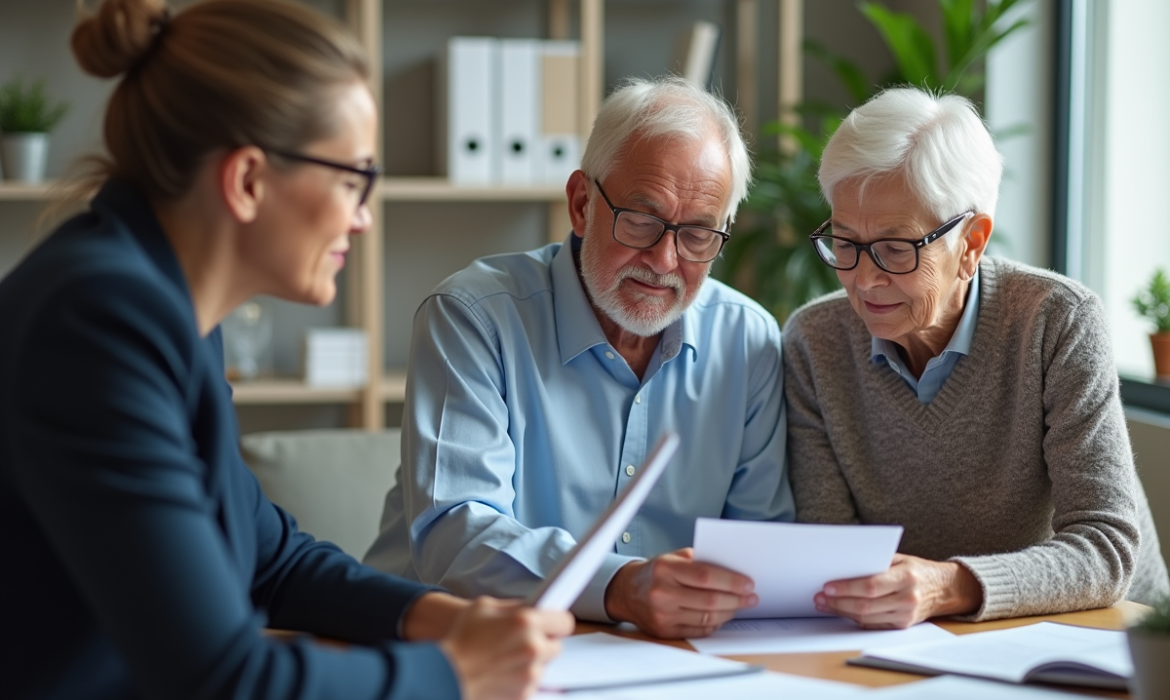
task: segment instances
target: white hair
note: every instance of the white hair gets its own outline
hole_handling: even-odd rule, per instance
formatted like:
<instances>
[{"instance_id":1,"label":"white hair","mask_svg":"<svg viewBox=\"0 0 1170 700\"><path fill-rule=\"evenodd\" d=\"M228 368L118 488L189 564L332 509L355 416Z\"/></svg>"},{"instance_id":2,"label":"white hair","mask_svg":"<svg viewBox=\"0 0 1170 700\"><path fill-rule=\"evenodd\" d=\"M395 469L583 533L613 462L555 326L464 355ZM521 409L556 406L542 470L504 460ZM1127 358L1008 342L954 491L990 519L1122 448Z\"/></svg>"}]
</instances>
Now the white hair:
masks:
<instances>
[{"instance_id":1,"label":"white hair","mask_svg":"<svg viewBox=\"0 0 1170 700\"><path fill-rule=\"evenodd\" d=\"M823 152L818 176L823 196L832 207L835 188L844 181L860 179L861 191L871 179L894 175L903 176L912 193L942 222L968 211L994 216L1003 169L1003 159L996 149L991 136L973 104L965 98L955 95L935 95L916 88L891 88L880 93L850 113L829 141ZM954 236L945 236L949 247L958 243Z\"/></svg>"},{"instance_id":2,"label":"white hair","mask_svg":"<svg viewBox=\"0 0 1170 700\"><path fill-rule=\"evenodd\" d=\"M731 177L731 195L727 215L733 222L739 203L746 197L751 180L751 160L734 112L724 100L677 76L669 76L651 80L631 78L606 98L599 108L582 160L582 170L591 178L602 180L617 166L633 138L679 137L698 140L706 137L713 126L720 136L730 161Z\"/></svg>"}]
</instances>

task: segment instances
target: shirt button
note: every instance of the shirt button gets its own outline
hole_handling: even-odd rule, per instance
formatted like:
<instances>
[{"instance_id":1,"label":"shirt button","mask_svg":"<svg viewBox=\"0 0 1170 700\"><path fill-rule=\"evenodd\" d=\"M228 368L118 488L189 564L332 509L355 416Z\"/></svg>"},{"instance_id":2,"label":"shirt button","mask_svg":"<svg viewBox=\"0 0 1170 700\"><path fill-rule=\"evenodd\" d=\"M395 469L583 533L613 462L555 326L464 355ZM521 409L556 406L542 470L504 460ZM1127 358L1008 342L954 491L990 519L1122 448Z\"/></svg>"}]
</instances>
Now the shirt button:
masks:
<instances>
[{"instance_id":1,"label":"shirt button","mask_svg":"<svg viewBox=\"0 0 1170 700\"><path fill-rule=\"evenodd\" d=\"M628 465L625 469L626 474L631 477L635 475L637 469L632 465Z\"/></svg>"},{"instance_id":2,"label":"shirt button","mask_svg":"<svg viewBox=\"0 0 1170 700\"><path fill-rule=\"evenodd\" d=\"M636 404L640 404L641 402L641 395L639 394L638 393L635 397L635 402Z\"/></svg>"},{"instance_id":3,"label":"shirt button","mask_svg":"<svg viewBox=\"0 0 1170 700\"><path fill-rule=\"evenodd\" d=\"M622 536L622 542L628 544L631 540L632 538L629 532L625 532Z\"/></svg>"},{"instance_id":4,"label":"shirt button","mask_svg":"<svg viewBox=\"0 0 1170 700\"><path fill-rule=\"evenodd\" d=\"M612 360L614 359L614 355L611 351L607 351L606 350L605 355L607 359Z\"/></svg>"}]
</instances>

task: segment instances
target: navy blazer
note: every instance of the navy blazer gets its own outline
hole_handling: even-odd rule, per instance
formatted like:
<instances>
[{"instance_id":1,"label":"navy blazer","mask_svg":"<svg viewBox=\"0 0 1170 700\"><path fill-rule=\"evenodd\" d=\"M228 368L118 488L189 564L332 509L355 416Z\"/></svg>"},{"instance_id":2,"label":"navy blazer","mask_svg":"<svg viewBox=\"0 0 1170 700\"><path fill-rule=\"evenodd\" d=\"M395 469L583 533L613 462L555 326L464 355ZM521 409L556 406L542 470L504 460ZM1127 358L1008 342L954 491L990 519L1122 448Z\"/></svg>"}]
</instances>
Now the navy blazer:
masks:
<instances>
[{"instance_id":1,"label":"navy blazer","mask_svg":"<svg viewBox=\"0 0 1170 700\"><path fill-rule=\"evenodd\" d=\"M172 247L146 202L129 185L110 180L93 201L89 211L64 224L0 283L0 534L0 560L5 562L0 579L0 698L443 698L459 696L454 672L436 645L394 642L402 613L418 595L433 589L382 574L298 530L294 519L267 499L240 457L234 410L224 375L220 333L200 337L189 292ZM322 647L303 637L281 642L260 633L265 626L309 632L362 645L343 650Z\"/></svg>"}]
</instances>

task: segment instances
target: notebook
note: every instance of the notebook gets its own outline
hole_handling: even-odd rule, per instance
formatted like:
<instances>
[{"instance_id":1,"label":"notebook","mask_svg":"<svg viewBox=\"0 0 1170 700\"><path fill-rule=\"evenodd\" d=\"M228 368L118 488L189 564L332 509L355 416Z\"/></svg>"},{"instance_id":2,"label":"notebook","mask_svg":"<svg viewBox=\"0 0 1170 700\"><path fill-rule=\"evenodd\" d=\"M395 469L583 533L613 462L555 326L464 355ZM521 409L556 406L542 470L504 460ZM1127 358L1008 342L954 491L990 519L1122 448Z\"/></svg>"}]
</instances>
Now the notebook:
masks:
<instances>
[{"instance_id":1,"label":"notebook","mask_svg":"<svg viewBox=\"0 0 1170 700\"><path fill-rule=\"evenodd\" d=\"M1039 682L1079 685L1124 690L1134 671L1124 632L1086 628L1048 622L1015 628L963 635L942 641L865 650L861 656L847 660L849 664L929 675L951 673L1018 683Z\"/></svg>"}]
</instances>

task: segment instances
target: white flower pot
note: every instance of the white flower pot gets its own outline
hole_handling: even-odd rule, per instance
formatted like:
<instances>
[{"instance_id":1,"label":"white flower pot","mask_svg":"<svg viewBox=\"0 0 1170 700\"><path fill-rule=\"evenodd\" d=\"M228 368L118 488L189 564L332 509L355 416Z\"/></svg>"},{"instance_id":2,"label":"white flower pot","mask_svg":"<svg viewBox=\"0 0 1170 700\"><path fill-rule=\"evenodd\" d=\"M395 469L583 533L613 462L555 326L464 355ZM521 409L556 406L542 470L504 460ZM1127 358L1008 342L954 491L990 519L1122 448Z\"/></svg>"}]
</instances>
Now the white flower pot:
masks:
<instances>
[{"instance_id":1,"label":"white flower pot","mask_svg":"<svg viewBox=\"0 0 1170 700\"><path fill-rule=\"evenodd\" d=\"M1170 657L1170 635L1148 633L1130 628L1127 635L1135 670L1130 689L1135 700L1164 700L1170 697Z\"/></svg>"},{"instance_id":2,"label":"white flower pot","mask_svg":"<svg viewBox=\"0 0 1170 700\"><path fill-rule=\"evenodd\" d=\"M44 133L15 133L0 135L0 163L5 179L34 184L42 182L45 175L48 145L48 135Z\"/></svg>"}]
</instances>

